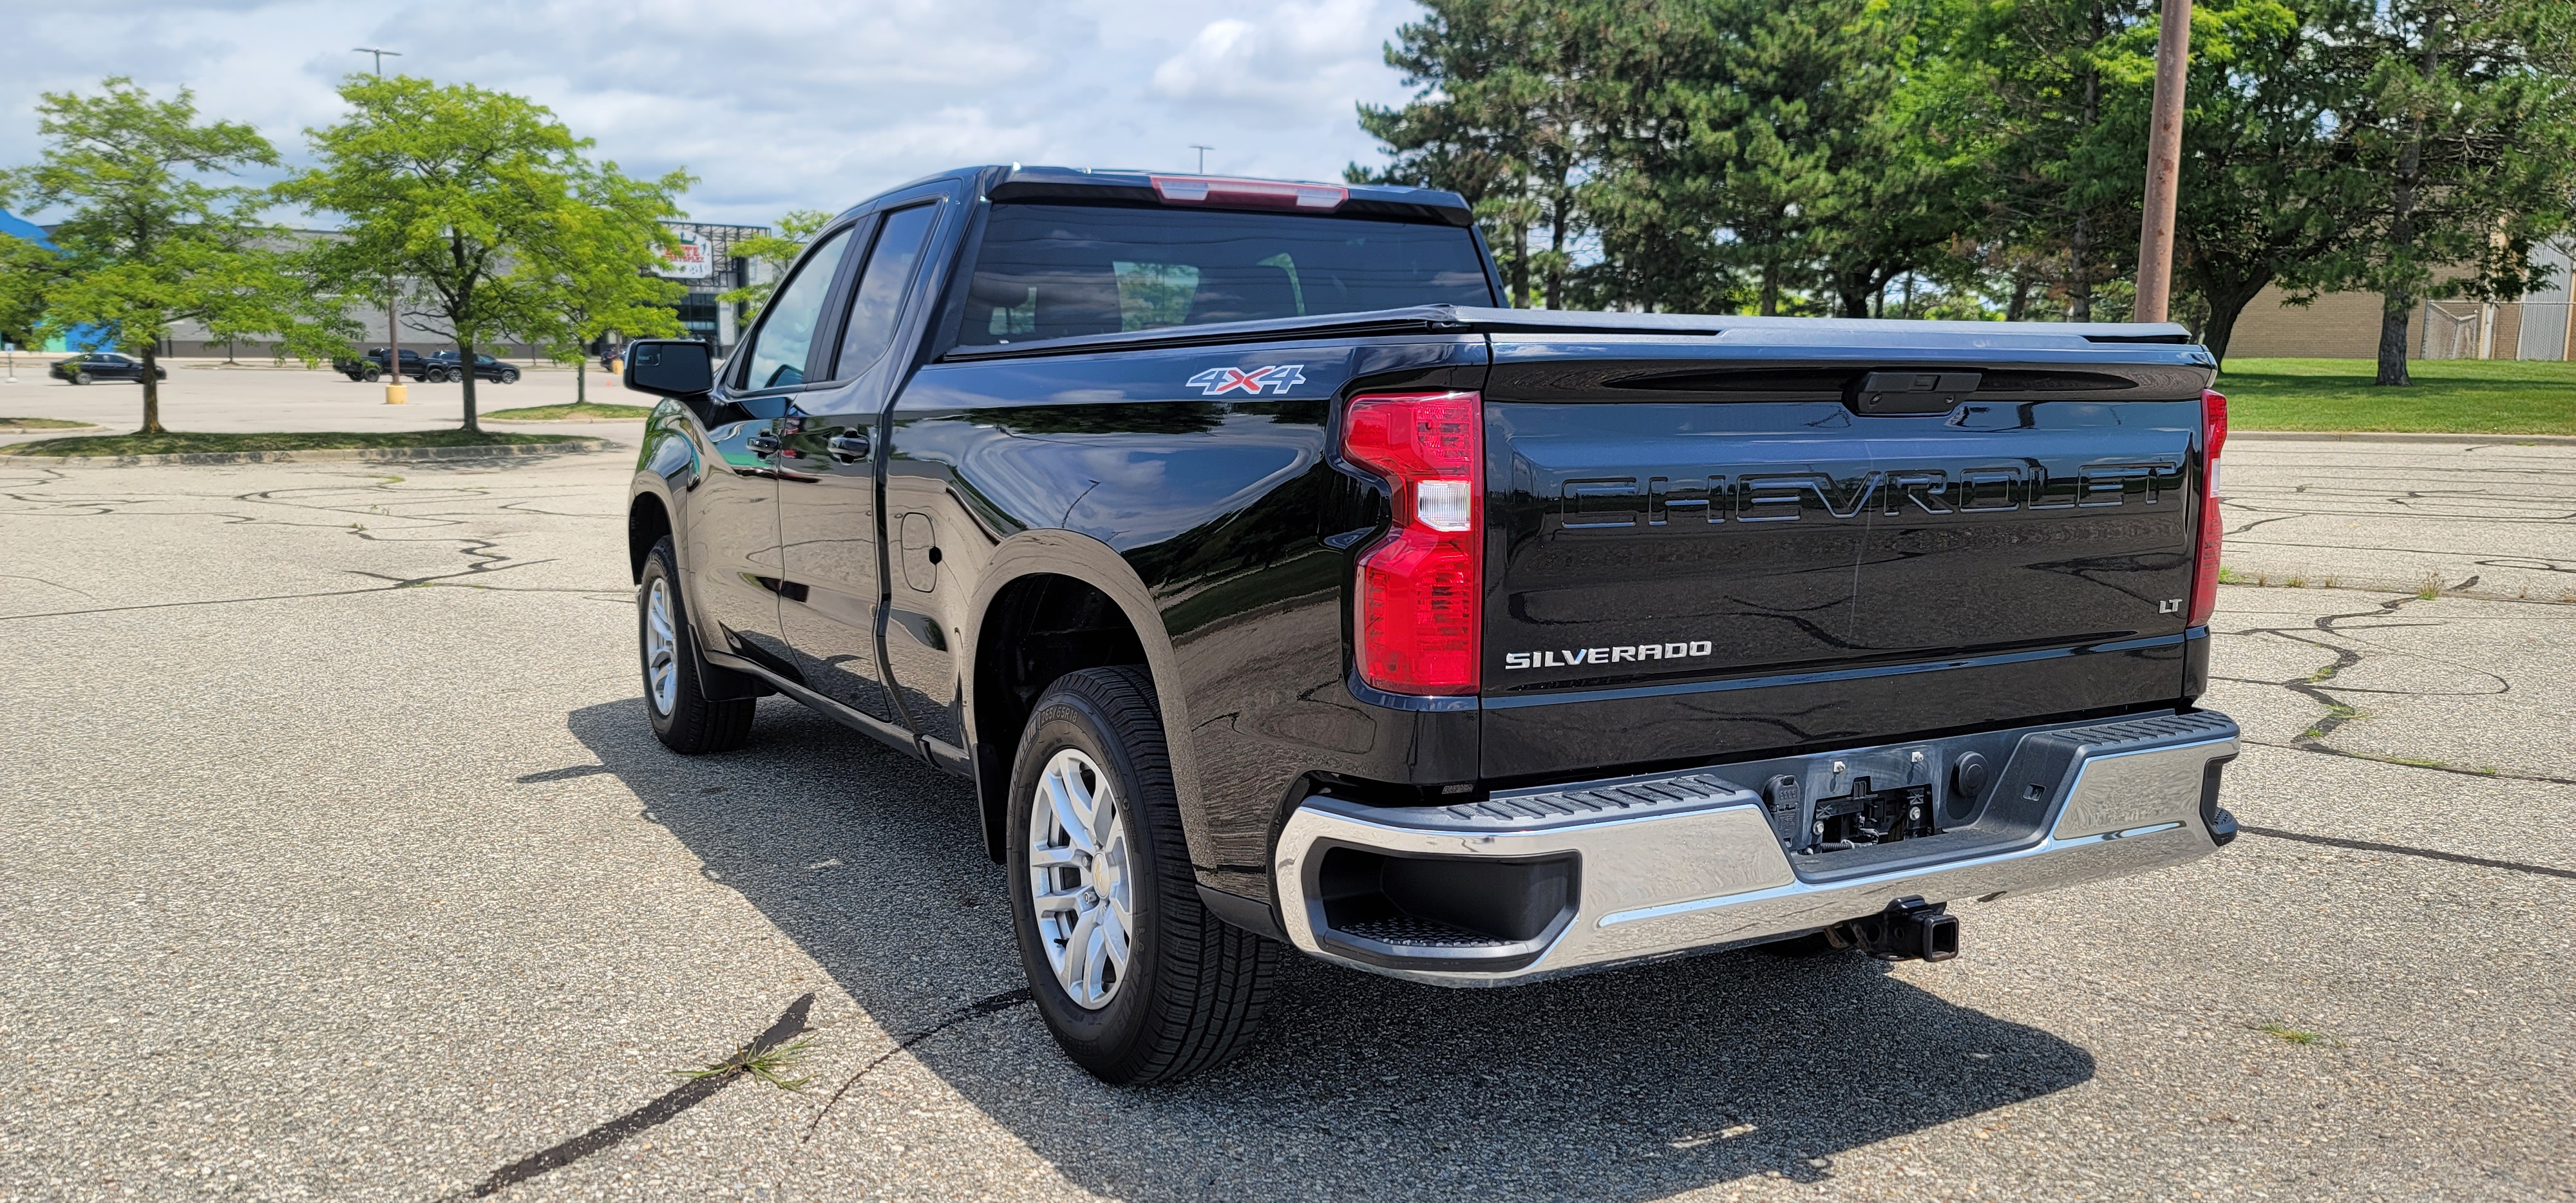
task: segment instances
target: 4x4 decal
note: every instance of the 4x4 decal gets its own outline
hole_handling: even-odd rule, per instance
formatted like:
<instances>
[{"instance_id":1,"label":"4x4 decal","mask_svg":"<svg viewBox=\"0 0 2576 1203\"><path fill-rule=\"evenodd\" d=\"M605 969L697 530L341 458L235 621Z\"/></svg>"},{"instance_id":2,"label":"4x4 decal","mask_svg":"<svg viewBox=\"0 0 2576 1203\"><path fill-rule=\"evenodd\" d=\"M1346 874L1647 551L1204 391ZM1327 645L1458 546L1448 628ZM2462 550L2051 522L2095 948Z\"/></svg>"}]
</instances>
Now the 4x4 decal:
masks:
<instances>
[{"instance_id":1,"label":"4x4 decal","mask_svg":"<svg viewBox=\"0 0 2576 1203\"><path fill-rule=\"evenodd\" d=\"M1237 391L1258 395L1266 389L1274 395L1284 395L1295 385L1303 383L1302 364L1283 364L1248 370L1236 368L1212 368L1198 373L1187 380L1186 386L1199 389L1203 396L1218 396Z\"/></svg>"}]
</instances>

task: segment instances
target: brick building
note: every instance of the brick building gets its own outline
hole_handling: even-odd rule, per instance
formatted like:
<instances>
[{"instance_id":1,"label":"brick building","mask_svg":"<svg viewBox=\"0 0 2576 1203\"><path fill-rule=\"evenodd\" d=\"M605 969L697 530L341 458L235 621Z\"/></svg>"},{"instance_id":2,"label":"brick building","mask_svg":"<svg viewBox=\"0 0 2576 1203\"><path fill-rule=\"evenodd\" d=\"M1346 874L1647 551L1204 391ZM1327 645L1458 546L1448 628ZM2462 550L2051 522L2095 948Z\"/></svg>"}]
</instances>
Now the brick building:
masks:
<instances>
[{"instance_id":1,"label":"brick building","mask_svg":"<svg viewBox=\"0 0 2576 1203\"><path fill-rule=\"evenodd\" d=\"M2410 333L2410 356L2427 359L2567 360L2576 343L2570 332L2576 309L2570 302L2571 247L2550 245L2534 249L2533 264L2548 269L2548 283L2517 301L2489 304L2463 300L2431 300L2419 304ZM2281 289L2269 286L2248 305L2236 324L2228 352L2230 357L2373 358L2377 355L2382 300L2377 294L2352 292L2324 294L2306 307L2285 305Z\"/></svg>"}]
</instances>

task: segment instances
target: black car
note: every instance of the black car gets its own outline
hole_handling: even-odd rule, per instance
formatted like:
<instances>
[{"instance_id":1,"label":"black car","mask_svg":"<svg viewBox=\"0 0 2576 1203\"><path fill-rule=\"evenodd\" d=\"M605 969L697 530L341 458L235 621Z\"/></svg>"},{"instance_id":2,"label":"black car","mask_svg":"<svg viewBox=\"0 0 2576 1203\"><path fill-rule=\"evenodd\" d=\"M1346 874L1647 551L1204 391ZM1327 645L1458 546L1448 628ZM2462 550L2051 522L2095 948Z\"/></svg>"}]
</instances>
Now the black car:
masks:
<instances>
[{"instance_id":1,"label":"black car","mask_svg":"<svg viewBox=\"0 0 2576 1203\"><path fill-rule=\"evenodd\" d=\"M475 373L479 379L505 384L515 384L520 376L520 368L479 353L475 357ZM431 382L462 379L456 351L443 351L430 356L432 364L428 378Z\"/></svg>"},{"instance_id":2,"label":"black car","mask_svg":"<svg viewBox=\"0 0 2576 1203\"><path fill-rule=\"evenodd\" d=\"M332 367L353 381L376 382L384 376L387 357L386 348L370 348L359 359L335 359ZM437 364L414 351L404 350L398 355L401 374L416 381L430 381L443 378L443 373L432 375Z\"/></svg>"},{"instance_id":3,"label":"black car","mask_svg":"<svg viewBox=\"0 0 2576 1203\"><path fill-rule=\"evenodd\" d=\"M77 385L85 385L102 380L140 381L145 366L137 359L115 352L91 352L54 362L49 371L51 375ZM167 371L157 366L152 369L156 380L166 380Z\"/></svg>"}]
</instances>

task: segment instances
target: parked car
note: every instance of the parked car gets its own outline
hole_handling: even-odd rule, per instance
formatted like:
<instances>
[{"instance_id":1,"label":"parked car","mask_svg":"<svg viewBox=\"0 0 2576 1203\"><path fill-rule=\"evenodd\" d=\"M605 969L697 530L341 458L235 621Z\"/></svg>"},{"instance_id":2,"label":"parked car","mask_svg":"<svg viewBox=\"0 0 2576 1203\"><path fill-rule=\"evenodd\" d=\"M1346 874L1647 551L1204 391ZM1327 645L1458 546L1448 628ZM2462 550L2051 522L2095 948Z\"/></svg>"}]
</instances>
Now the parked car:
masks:
<instances>
[{"instance_id":1,"label":"parked car","mask_svg":"<svg viewBox=\"0 0 2576 1203\"><path fill-rule=\"evenodd\" d=\"M985 852L1005 865L1011 922L1035 1006L1071 1059L1108 1081L1170 1079L1228 1057L1258 1025L1280 949L1432 985L1495 986L1733 946L1944 961L1960 950L1953 900L2026 894L2196 860L2238 835L2219 793L2240 729L2204 708L2221 528L2214 490L2227 421L2212 358L2177 324L1999 324L1511 310L1463 200L1442 191L1008 167L957 170L863 201L815 236L724 368L701 341L633 343L624 383L657 397L629 494L644 716L666 747L690 755L743 745L760 695L779 692L895 750L972 780Z\"/></svg>"},{"instance_id":2,"label":"parked car","mask_svg":"<svg viewBox=\"0 0 2576 1203\"><path fill-rule=\"evenodd\" d=\"M103 380L121 380L141 382L144 366L140 360L117 352L89 352L54 362L49 369L49 374L77 385L84 385ZM156 365L152 368L155 380L167 380L167 370Z\"/></svg>"},{"instance_id":3,"label":"parked car","mask_svg":"<svg viewBox=\"0 0 2576 1203\"><path fill-rule=\"evenodd\" d=\"M380 347L367 349L359 359L335 359L332 367L353 381L376 382L384 376L388 350ZM432 361L411 350L405 349L399 353L399 365L403 376L416 381L431 380Z\"/></svg>"},{"instance_id":4,"label":"parked car","mask_svg":"<svg viewBox=\"0 0 2576 1203\"><path fill-rule=\"evenodd\" d=\"M516 384L521 374L519 367L497 360L491 356L478 353L475 357L475 373L479 379L505 384ZM434 364L430 378L433 382L461 380L463 374L458 367L459 357L456 351L441 351L430 357Z\"/></svg>"}]
</instances>

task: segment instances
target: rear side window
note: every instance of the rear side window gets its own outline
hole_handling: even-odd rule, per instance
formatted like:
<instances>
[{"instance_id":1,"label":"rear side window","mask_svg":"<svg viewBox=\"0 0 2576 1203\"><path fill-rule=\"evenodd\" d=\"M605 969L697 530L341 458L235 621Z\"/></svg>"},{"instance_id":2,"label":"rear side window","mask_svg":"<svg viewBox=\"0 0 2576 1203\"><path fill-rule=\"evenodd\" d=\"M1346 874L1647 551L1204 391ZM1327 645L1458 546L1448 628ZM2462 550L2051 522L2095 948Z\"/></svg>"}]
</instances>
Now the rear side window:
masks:
<instances>
[{"instance_id":1,"label":"rear side window","mask_svg":"<svg viewBox=\"0 0 2576 1203\"><path fill-rule=\"evenodd\" d=\"M1486 306L1496 304L1469 230L1442 225L1306 215L1175 208L1002 203L993 206L976 258L959 344L988 345L1213 323L1303 317L1431 304Z\"/></svg>"},{"instance_id":2,"label":"rear side window","mask_svg":"<svg viewBox=\"0 0 2576 1203\"><path fill-rule=\"evenodd\" d=\"M932 226L936 205L919 205L889 214L865 264L850 309L835 376L844 379L868 367L884 354L893 340L905 290Z\"/></svg>"}]
</instances>

